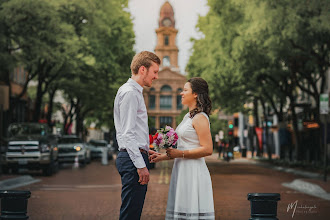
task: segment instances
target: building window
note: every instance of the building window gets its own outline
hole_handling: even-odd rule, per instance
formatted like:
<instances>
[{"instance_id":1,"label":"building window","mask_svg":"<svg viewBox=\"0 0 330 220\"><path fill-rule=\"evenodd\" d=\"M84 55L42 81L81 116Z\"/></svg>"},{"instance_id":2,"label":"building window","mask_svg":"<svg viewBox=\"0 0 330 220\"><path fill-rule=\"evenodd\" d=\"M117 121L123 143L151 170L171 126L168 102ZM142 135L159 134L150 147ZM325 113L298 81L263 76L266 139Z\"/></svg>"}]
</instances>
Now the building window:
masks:
<instances>
[{"instance_id":1,"label":"building window","mask_svg":"<svg viewBox=\"0 0 330 220\"><path fill-rule=\"evenodd\" d=\"M171 92L172 90L173 89L169 86L167 85L165 85L161 87L161 92Z\"/></svg>"},{"instance_id":2,"label":"building window","mask_svg":"<svg viewBox=\"0 0 330 220\"><path fill-rule=\"evenodd\" d=\"M156 101L155 95L149 95L149 109L155 109L156 102L155 99Z\"/></svg>"},{"instance_id":3,"label":"building window","mask_svg":"<svg viewBox=\"0 0 330 220\"><path fill-rule=\"evenodd\" d=\"M162 128L166 126L166 125L171 126L172 126L172 117L161 117L159 118L160 122L160 127Z\"/></svg>"},{"instance_id":4,"label":"building window","mask_svg":"<svg viewBox=\"0 0 330 220\"><path fill-rule=\"evenodd\" d=\"M155 128L156 117L152 116L148 119L150 119L148 123L150 129L151 128Z\"/></svg>"},{"instance_id":5,"label":"building window","mask_svg":"<svg viewBox=\"0 0 330 220\"><path fill-rule=\"evenodd\" d=\"M170 60L169 56L164 56L163 61L163 66L167 66L166 67L170 66Z\"/></svg>"},{"instance_id":6,"label":"building window","mask_svg":"<svg viewBox=\"0 0 330 220\"><path fill-rule=\"evenodd\" d=\"M177 91L177 110L181 110L183 106L182 105L182 96L179 94L183 91L180 87Z\"/></svg>"},{"instance_id":7,"label":"building window","mask_svg":"<svg viewBox=\"0 0 330 220\"><path fill-rule=\"evenodd\" d=\"M160 109L171 109L172 107L172 96L170 95L161 95L160 98Z\"/></svg>"},{"instance_id":8,"label":"building window","mask_svg":"<svg viewBox=\"0 0 330 220\"><path fill-rule=\"evenodd\" d=\"M164 45L167 46L169 45L169 36L167 35L165 35L164 40Z\"/></svg>"},{"instance_id":9,"label":"building window","mask_svg":"<svg viewBox=\"0 0 330 220\"><path fill-rule=\"evenodd\" d=\"M182 99L181 95L177 95L177 110L181 110L182 108L182 103L181 99Z\"/></svg>"}]
</instances>

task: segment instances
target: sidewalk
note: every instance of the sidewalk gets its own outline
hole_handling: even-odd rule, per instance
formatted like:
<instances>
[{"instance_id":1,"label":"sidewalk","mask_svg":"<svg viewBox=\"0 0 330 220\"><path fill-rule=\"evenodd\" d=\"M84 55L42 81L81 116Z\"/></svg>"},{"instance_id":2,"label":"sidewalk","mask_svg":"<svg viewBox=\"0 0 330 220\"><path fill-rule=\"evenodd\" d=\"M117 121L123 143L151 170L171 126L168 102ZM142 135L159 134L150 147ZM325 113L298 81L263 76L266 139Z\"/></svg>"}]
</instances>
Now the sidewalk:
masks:
<instances>
[{"instance_id":1,"label":"sidewalk","mask_svg":"<svg viewBox=\"0 0 330 220\"><path fill-rule=\"evenodd\" d=\"M282 185L298 191L311 195L315 196L315 194L322 194L318 197L325 199L330 200L330 174L327 175L327 182L324 182L323 178L323 174L315 172L305 171L301 169L283 167L274 165L257 159L258 158L251 158L251 155L246 155L249 157L245 158L240 157L234 159L227 162L222 159L218 159L218 153L213 153L212 156L207 157L206 160L208 162L214 162L218 161L220 163L243 164L251 164L281 172L293 174L297 176L296 180L290 183L286 183Z\"/></svg>"}]
</instances>

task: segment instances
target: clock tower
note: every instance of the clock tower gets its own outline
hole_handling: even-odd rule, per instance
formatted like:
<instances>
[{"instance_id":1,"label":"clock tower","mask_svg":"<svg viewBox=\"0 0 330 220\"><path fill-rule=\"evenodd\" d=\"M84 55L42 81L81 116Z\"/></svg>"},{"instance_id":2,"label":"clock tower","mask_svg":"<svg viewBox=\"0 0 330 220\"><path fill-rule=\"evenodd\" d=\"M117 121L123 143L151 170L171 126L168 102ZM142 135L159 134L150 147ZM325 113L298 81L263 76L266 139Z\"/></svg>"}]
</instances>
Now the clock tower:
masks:
<instances>
[{"instance_id":1,"label":"clock tower","mask_svg":"<svg viewBox=\"0 0 330 220\"><path fill-rule=\"evenodd\" d=\"M176 117L181 114L182 110L186 109L186 106L183 106L181 100L181 92L183 91L183 87L186 82L186 77L180 73L178 65L178 49L175 41L178 30L175 27L174 13L171 5L166 1L163 5L160 10L159 26L156 31L158 41L154 51L162 61L158 75L158 79L153 82L151 88L145 87L143 91L144 98L148 113L148 123L151 129L153 127L158 129L163 128L167 125L176 128L177 124Z\"/></svg>"},{"instance_id":2,"label":"clock tower","mask_svg":"<svg viewBox=\"0 0 330 220\"><path fill-rule=\"evenodd\" d=\"M166 1L161 8L160 13L159 23L159 27L156 31L157 37L157 44L155 48L155 53L159 56L162 61L161 65L161 69L167 67L174 71L179 71L178 62L178 49L176 45L176 36L178 31L175 27L174 13L172 7L168 1Z\"/></svg>"}]
</instances>

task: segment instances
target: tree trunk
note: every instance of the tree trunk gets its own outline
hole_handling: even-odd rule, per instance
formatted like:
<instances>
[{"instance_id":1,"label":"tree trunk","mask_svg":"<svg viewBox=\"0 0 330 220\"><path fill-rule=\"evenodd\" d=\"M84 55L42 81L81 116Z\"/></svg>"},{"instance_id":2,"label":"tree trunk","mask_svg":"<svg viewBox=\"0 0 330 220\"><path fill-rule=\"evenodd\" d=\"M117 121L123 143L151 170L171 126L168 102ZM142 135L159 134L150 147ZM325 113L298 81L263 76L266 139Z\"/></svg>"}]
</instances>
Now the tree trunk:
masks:
<instances>
[{"instance_id":1,"label":"tree trunk","mask_svg":"<svg viewBox=\"0 0 330 220\"><path fill-rule=\"evenodd\" d=\"M302 152L300 140L300 134L298 128L298 119L295 110L295 103L293 95L291 95L289 96L290 102L290 107L292 115L292 126L294 134L295 142L295 159L299 161L302 157Z\"/></svg>"},{"instance_id":2,"label":"tree trunk","mask_svg":"<svg viewBox=\"0 0 330 220\"><path fill-rule=\"evenodd\" d=\"M76 116L76 135L80 137L82 137L82 133L81 130L82 132L81 123L81 114L80 109L81 111L80 107L81 109L80 104L80 100L78 99L76 106L75 112Z\"/></svg>"},{"instance_id":3,"label":"tree trunk","mask_svg":"<svg viewBox=\"0 0 330 220\"><path fill-rule=\"evenodd\" d=\"M43 93L42 88L43 81L41 75L42 74L39 74L38 79L37 95L36 97L34 113L33 120L34 122L38 122L38 121L40 118L41 109Z\"/></svg>"},{"instance_id":4,"label":"tree trunk","mask_svg":"<svg viewBox=\"0 0 330 220\"><path fill-rule=\"evenodd\" d=\"M253 110L254 120L254 125L253 129L254 135L257 141L256 142L256 148L257 156L261 156L261 152L259 144L258 137L256 133L256 127L259 127L259 121L258 104L258 99L255 97L253 102L254 106Z\"/></svg>"},{"instance_id":5,"label":"tree trunk","mask_svg":"<svg viewBox=\"0 0 330 220\"><path fill-rule=\"evenodd\" d=\"M267 152L269 161L270 160L272 160L272 155L270 147L268 142L269 136L269 131L267 123L268 122L267 111L264 100L262 99L260 100L262 105L263 110L263 114L265 123L263 123L263 127L265 132L265 138L264 143L265 141Z\"/></svg>"},{"instance_id":6,"label":"tree trunk","mask_svg":"<svg viewBox=\"0 0 330 220\"><path fill-rule=\"evenodd\" d=\"M51 120L53 111L53 103L54 103L53 101L55 94L57 90L56 89L52 89L54 90L49 91L49 101L48 105L47 120L48 125L51 127L54 125Z\"/></svg>"}]
</instances>

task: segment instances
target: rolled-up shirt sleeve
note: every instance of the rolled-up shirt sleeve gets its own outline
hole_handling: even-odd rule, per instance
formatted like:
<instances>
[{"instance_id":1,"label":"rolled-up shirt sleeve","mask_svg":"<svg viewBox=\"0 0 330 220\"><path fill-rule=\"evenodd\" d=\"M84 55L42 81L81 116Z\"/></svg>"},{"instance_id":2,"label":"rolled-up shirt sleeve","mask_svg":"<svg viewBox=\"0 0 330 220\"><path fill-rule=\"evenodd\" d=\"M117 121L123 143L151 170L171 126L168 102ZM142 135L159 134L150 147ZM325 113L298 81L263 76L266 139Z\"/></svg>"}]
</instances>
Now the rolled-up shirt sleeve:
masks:
<instances>
[{"instance_id":1,"label":"rolled-up shirt sleeve","mask_svg":"<svg viewBox=\"0 0 330 220\"><path fill-rule=\"evenodd\" d=\"M124 139L125 146L124 146L128 153L133 163L136 168L142 168L146 167L146 165L139 149L137 145L136 128L137 118L138 106L139 108L138 98L132 91L124 93L120 103L119 109L120 113L120 120L122 135L123 141Z\"/></svg>"}]
</instances>

